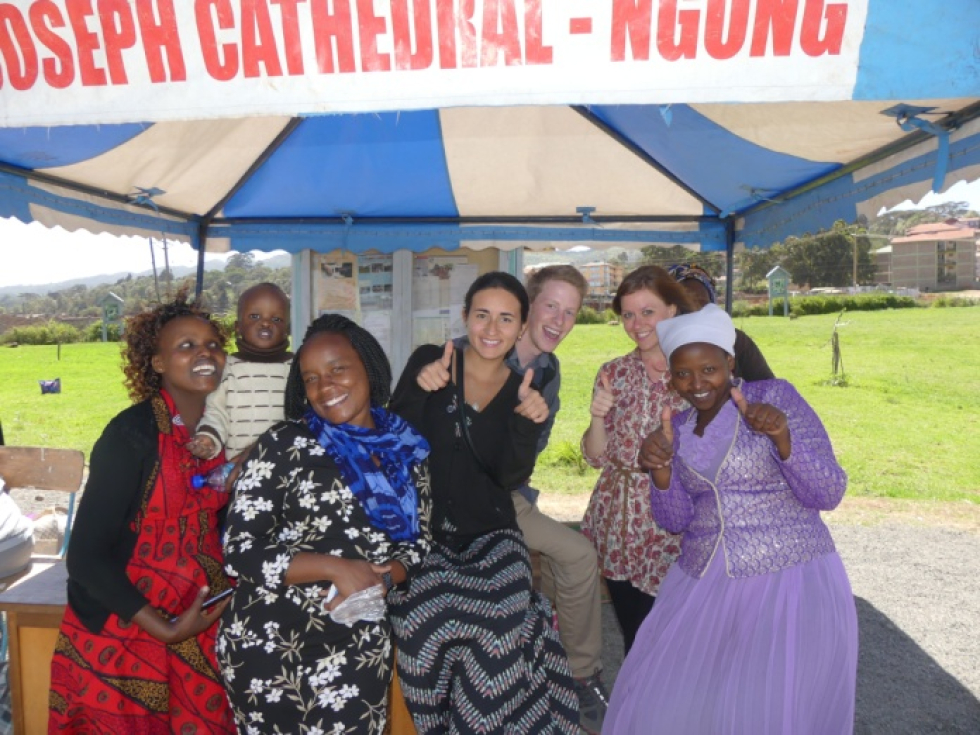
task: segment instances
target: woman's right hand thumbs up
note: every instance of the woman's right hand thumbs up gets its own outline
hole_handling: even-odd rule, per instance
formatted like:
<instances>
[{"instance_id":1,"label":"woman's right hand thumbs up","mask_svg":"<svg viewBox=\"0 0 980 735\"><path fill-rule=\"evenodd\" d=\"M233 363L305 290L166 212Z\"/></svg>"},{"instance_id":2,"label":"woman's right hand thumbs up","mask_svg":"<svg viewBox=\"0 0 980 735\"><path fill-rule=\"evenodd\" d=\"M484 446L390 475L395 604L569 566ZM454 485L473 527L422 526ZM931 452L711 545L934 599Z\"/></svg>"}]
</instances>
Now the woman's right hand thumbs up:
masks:
<instances>
[{"instance_id":1,"label":"woman's right hand thumbs up","mask_svg":"<svg viewBox=\"0 0 980 735\"><path fill-rule=\"evenodd\" d=\"M590 407L590 413L593 418L603 419L609 412L615 403L615 398L610 381L607 375L603 373L600 376L600 385L596 387Z\"/></svg>"},{"instance_id":2,"label":"woman's right hand thumbs up","mask_svg":"<svg viewBox=\"0 0 980 735\"><path fill-rule=\"evenodd\" d=\"M450 371L454 349L453 340L448 340L445 345L444 352L441 358L423 367L418 374L417 381L418 386L428 392L436 391L445 387L450 381L451 375Z\"/></svg>"},{"instance_id":3,"label":"woman's right hand thumbs up","mask_svg":"<svg viewBox=\"0 0 980 735\"><path fill-rule=\"evenodd\" d=\"M661 415L661 426L645 438L641 446L639 456L639 464L645 469L653 471L669 467L674 454L673 447L674 434L671 420L672 416L671 408L665 406Z\"/></svg>"}]
</instances>

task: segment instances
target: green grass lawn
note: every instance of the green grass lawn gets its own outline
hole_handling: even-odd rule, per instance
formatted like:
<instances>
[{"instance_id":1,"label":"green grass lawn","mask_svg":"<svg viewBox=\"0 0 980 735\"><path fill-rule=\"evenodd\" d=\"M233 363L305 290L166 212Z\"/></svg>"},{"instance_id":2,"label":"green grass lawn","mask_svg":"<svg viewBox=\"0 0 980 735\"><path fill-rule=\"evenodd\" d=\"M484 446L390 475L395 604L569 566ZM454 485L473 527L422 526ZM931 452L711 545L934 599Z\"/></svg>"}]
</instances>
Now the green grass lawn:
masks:
<instances>
[{"instance_id":1,"label":"green grass lawn","mask_svg":"<svg viewBox=\"0 0 980 735\"><path fill-rule=\"evenodd\" d=\"M42 446L80 449L88 456L94 443L109 420L130 403L122 383L121 356L119 343L82 343L61 345L59 361L57 346L22 346L15 348L0 347L0 415L6 443L13 445ZM38 380L61 378L62 394L41 394Z\"/></svg>"},{"instance_id":2,"label":"green grass lawn","mask_svg":"<svg viewBox=\"0 0 980 735\"><path fill-rule=\"evenodd\" d=\"M838 331L847 387L828 386L832 361L830 340L836 315L810 316L793 320L758 317L737 320L737 325L756 341L776 375L793 382L824 420L839 459L851 478L849 492L856 495L939 500L966 500L980 504L980 462L976 461L980 419L980 310L975 308L931 309L847 313ZM559 349L563 372L562 407L549 446L534 478L535 485L550 492L577 493L590 491L598 474L589 467L583 475L564 462L588 424L588 406L598 365L633 348L620 326L582 326L577 326Z\"/></svg>"},{"instance_id":3,"label":"green grass lawn","mask_svg":"<svg viewBox=\"0 0 980 735\"><path fill-rule=\"evenodd\" d=\"M980 308L935 309L848 313L839 330L847 387L831 386L831 335L836 315L810 316L794 320L755 317L736 323L757 342L776 374L793 382L822 417L849 478L852 495L980 502L980 464L975 457L980 431ZM56 346L0 348L0 416L8 444L78 448L88 454L105 423L129 403L122 385L118 344L63 345L59 362ZM598 473L590 468L578 471L578 442L587 424L592 385L599 364L633 348L621 327L578 325L560 348L563 375L562 406L549 447L538 466L533 484L549 493L590 493ZM37 380L61 377L64 391L59 395L41 395Z\"/></svg>"}]
</instances>

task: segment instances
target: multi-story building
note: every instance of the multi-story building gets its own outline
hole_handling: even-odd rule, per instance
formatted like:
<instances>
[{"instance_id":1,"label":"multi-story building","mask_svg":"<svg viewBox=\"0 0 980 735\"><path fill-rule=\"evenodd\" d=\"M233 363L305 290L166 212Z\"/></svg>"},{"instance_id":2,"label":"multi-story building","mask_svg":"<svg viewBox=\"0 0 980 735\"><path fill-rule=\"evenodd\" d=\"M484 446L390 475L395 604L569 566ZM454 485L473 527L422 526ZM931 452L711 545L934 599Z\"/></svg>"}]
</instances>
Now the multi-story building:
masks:
<instances>
[{"instance_id":1,"label":"multi-story building","mask_svg":"<svg viewBox=\"0 0 980 735\"><path fill-rule=\"evenodd\" d=\"M598 310L602 310L610 307L614 296L624 276L624 266L620 264L602 261L598 261L577 266L590 286L586 300L586 304Z\"/></svg>"},{"instance_id":2,"label":"multi-story building","mask_svg":"<svg viewBox=\"0 0 980 735\"><path fill-rule=\"evenodd\" d=\"M891 239L890 245L875 252L878 279L896 288L905 287L931 291L939 291L972 288L977 281L978 243L980 232L979 221L950 219L944 222L917 225L909 229L905 236Z\"/></svg>"}]
</instances>

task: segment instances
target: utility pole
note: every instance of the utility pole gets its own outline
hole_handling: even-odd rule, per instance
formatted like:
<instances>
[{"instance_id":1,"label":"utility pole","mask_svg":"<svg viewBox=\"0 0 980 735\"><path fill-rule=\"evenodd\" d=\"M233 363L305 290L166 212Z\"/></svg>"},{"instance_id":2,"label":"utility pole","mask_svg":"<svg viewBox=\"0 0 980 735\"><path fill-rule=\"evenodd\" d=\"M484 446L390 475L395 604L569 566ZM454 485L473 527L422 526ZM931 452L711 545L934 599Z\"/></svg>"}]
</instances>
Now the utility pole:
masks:
<instances>
[{"instance_id":1,"label":"utility pole","mask_svg":"<svg viewBox=\"0 0 980 735\"><path fill-rule=\"evenodd\" d=\"M858 239L857 235L852 235L854 244L853 249L853 260L852 281L855 294L858 290Z\"/></svg>"}]
</instances>

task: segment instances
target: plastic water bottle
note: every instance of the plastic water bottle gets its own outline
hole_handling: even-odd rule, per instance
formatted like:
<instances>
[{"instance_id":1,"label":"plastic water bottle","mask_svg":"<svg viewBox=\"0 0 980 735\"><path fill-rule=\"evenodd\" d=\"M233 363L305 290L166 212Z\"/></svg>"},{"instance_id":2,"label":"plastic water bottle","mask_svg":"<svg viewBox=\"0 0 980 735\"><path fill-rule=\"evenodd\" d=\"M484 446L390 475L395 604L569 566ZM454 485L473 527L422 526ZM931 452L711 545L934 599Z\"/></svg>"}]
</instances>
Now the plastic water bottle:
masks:
<instances>
[{"instance_id":1,"label":"plastic water bottle","mask_svg":"<svg viewBox=\"0 0 980 735\"><path fill-rule=\"evenodd\" d=\"M206 486L220 492L225 492L227 488L227 482L228 478L235 467L235 462L228 462L213 469L206 474L202 474L194 475L191 480L192 487L196 489L200 489Z\"/></svg>"}]
</instances>

